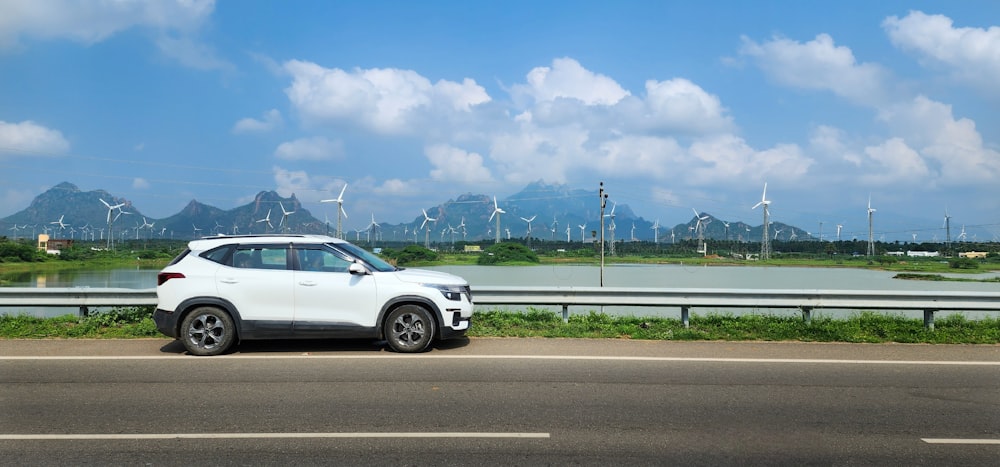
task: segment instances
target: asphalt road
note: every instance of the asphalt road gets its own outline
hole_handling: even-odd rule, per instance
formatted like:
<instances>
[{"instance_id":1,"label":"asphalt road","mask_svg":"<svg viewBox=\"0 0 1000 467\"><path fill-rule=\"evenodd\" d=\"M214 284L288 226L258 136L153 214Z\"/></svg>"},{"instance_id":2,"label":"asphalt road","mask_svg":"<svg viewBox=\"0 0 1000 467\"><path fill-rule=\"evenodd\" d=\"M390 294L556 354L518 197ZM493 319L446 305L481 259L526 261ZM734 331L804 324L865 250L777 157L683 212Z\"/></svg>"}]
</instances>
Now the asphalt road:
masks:
<instances>
[{"instance_id":1,"label":"asphalt road","mask_svg":"<svg viewBox=\"0 0 1000 467\"><path fill-rule=\"evenodd\" d=\"M539 339L475 339L450 342L422 355L397 355L369 342L290 342L243 344L233 355L200 358L186 355L176 341L152 340L0 340L0 463L7 465L312 465L568 465L996 465L1000 459L1000 346L866 345L782 343L686 343L613 340Z\"/></svg>"}]
</instances>

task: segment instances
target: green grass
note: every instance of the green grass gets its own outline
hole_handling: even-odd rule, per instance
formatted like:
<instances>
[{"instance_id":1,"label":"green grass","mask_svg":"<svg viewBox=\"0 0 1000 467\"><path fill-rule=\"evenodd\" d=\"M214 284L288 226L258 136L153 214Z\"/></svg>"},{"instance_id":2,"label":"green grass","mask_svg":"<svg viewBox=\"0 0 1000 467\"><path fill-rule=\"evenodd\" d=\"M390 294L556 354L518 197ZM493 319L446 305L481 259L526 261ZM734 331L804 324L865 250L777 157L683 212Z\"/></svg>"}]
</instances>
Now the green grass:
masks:
<instances>
[{"instance_id":1,"label":"green grass","mask_svg":"<svg viewBox=\"0 0 1000 467\"><path fill-rule=\"evenodd\" d=\"M476 312L468 336L477 337L609 338L614 339L700 341L779 341L877 343L1000 344L1000 318L969 320L958 314L936 319L934 331L923 328L923 320L869 312L861 312L844 319L819 316L806 323L800 317L757 314L736 316L725 314L691 315L689 328L685 328L680 319L649 317L612 316L595 312L570 316L566 324L558 313L529 307L525 311L496 309ZM152 307L125 307L79 319L71 315L54 318L39 318L21 315L0 317L0 338L138 338L161 337L151 318Z\"/></svg>"}]
</instances>

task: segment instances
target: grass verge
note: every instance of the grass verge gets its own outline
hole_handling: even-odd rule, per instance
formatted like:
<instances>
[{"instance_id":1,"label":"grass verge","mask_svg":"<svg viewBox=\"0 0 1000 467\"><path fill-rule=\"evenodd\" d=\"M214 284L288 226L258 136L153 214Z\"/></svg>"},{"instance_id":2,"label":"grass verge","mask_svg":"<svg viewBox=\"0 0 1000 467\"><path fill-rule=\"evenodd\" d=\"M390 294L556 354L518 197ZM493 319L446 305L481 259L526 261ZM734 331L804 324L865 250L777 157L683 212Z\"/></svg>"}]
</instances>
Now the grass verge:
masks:
<instances>
[{"instance_id":1,"label":"grass verge","mask_svg":"<svg viewBox=\"0 0 1000 467\"><path fill-rule=\"evenodd\" d=\"M561 315L547 310L529 308L525 311L496 309L476 312L468 335L474 337L507 337L596 338L691 341L696 340L741 341L784 341L874 343L999 344L1000 340L1000 318L969 320L958 314L936 319L934 332L924 329L922 320L871 312L861 312L846 319L815 317L808 324L798 317L763 315L692 315L687 329L679 319L644 317L613 316L597 313L571 315L567 324L562 321ZM161 337L151 318L152 307L122 307L81 319L71 315L55 318L40 318L21 315L0 317L0 338L138 338Z\"/></svg>"}]
</instances>

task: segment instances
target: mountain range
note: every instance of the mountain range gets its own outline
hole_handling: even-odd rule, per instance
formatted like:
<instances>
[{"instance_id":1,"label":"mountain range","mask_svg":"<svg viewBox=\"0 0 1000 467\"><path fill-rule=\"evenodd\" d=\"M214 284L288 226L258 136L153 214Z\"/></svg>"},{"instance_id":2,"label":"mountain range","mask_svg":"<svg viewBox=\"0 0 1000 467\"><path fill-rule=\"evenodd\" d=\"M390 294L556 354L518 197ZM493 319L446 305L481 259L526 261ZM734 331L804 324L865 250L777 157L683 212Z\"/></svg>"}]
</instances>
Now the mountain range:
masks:
<instances>
[{"instance_id":1,"label":"mountain range","mask_svg":"<svg viewBox=\"0 0 1000 467\"><path fill-rule=\"evenodd\" d=\"M73 183L63 182L38 195L27 208L0 220L5 236L23 238L45 232L57 238L103 238L109 226L121 238L163 238L186 239L209 235L291 232L296 233L335 234L338 219L318 219L293 195L284 198L274 191L260 191L249 204L225 210L192 200L179 213L158 220L147 216L127 198L114 195L104 190L82 191ZM578 241L592 239L600 228L600 209L597 190L573 189L565 185L537 181L529 184L521 191L497 202L501 210L501 238L525 238L530 225L532 239ZM344 231L347 240L373 241L396 241L411 240L422 244L426 235L431 242L491 239L495 237L494 199L486 195L467 193L425 209L429 222L420 214L409 223L368 225L365 229ZM689 222L668 227L636 215L627 204L605 206L606 241L612 236L619 241L652 241L656 232L661 242L674 242L695 237L700 216L705 239L744 241L760 241L762 227L719 219L707 213L693 214ZM809 233L799 228L779 223L771 223L771 238L779 240L816 240ZM616 226L612 235L610 228L612 220Z\"/></svg>"}]
</instances>

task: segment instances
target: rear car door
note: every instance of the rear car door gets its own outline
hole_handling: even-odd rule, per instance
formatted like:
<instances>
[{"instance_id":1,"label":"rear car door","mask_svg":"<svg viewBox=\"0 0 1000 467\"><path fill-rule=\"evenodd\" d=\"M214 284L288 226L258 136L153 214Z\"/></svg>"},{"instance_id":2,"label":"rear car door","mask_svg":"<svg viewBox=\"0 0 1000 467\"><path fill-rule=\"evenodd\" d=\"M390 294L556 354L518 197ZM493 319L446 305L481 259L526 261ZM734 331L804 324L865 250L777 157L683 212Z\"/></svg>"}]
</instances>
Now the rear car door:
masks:
<instances>
[{"instance_id":1,"label":"rear car door","mask_svg":"<svg viewBox=\"0 0 1000 467\"><path fill-rule=\"evenodd\" d=\"M219 296L235 306L243 322L243 328L253 331L258 330L265 330L290 332L294 314L293 279L294 272L290 269L288 245L264 245L241 245L236 248L228 265L219 268L216 273L216 280Z\"/></svg>"}]
</instances>

